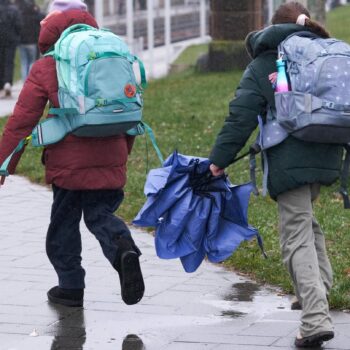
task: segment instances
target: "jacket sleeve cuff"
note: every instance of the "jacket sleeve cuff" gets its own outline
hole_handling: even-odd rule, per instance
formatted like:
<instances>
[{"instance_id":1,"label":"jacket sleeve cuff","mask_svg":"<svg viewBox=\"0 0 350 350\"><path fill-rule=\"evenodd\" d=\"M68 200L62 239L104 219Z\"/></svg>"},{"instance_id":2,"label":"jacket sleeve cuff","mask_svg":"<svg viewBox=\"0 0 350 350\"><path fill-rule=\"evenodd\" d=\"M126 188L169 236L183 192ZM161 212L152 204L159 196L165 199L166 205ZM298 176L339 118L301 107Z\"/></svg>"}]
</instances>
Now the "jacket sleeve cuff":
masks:
<instances>
[{"instance_id":1,"label":"jacket sleeve cuff","mask_svg":"<svg viewBox=\"0 0 350 350\"><path fill-rule=\"evenodd\" d=\"M209 157L210 162L222 169L223 169L229 166L233 161L235 157L235 154L226 152L222 150L215 148L211 151L211 153Z\"/></svg>"}]
</instances>

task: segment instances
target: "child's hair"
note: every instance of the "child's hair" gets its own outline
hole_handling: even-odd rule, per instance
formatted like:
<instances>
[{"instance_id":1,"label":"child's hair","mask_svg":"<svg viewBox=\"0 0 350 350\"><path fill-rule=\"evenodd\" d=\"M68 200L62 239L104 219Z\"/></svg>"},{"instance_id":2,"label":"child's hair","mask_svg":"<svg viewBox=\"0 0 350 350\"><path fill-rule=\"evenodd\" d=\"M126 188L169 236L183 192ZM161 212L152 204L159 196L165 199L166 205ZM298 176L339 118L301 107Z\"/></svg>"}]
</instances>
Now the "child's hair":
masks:
<instances>
[{"instance_id":1,"label":"child's hair","mask_svg":"<svg viewBox=\"0 0 350 350\"><path fill-rule=\"evenodd\" d=\"M329 32L319 23L313 20L311 20L309 11L300 3L295 1L293 1L281 5L276 11L273 16L271 20L272 24L293 23L297 23L298 17L302 14L306 15L305 22L304 26L310 29L314 33L323 38L329 38L330 36Z\"/></svg>"}]
</instances>

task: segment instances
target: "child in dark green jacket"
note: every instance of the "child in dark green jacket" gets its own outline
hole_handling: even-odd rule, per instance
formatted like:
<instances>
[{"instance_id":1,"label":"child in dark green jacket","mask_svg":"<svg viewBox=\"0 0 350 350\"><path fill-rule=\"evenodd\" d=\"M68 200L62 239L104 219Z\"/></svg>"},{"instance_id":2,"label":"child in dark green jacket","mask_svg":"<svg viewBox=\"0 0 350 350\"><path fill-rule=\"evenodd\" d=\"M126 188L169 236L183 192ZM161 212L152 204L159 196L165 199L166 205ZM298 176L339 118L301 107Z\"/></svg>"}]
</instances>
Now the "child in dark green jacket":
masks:
<instances>
[{"instance_id":1,"label":"child in dark green jacket","mask_svg":"<svg viewBox=\"0 0 350 350\"><path fill-rule=\"evenodd\" d=\"M331 339L334 335L327 297L332 284L332 269L326 252L324 235L314 216L312 203L319 194L320 185L330 185L338 179L342 160L342 147L338 145L308 143L290 136L279 145L267 150L268 170L268 189L271 197L278 202L280 241L283 260L291 276L297 297L302 310L300 331L294 343L299 347L319 346L324 341ZM231 164L258 125L258 114L265 118L268 108L275 109L274 92L268 76L276 70L277 46L290 35L299 31L310 31L324 38L330 37L328 33L320 24L311 20L308 10L298 2L288 2L278 8L272 19L272 25L261 31L250 33L247 38L247 48L253 60L248 66L244 73L233 100L230 104L230 112L218 136L210 156L212 175L217 176L223 174L225 168Z\"/></svg>"}]
</instances>

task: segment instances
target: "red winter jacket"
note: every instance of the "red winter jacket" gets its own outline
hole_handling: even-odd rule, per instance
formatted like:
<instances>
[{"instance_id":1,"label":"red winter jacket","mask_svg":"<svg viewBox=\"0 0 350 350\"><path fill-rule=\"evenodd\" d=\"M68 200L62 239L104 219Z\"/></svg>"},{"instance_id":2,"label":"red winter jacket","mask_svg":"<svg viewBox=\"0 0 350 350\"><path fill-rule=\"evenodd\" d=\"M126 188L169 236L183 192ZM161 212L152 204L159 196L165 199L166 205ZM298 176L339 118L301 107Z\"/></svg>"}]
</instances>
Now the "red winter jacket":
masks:
<instances>
[{"instance_id":1,"label":"red winter jacket","mask_svg":"<svg viewBox=\"0 0 350 350\"><path fill-rule=\"evenodd\" d=\"M122 188L126 182L126 166L128 154L131 150L134 138L124 135L101 138L85 138L69 135L63 141L45 148L43 154L43 160L46 171L46 182L70 190L78 190L111 189ZM56 73L55 62L52 57L44 57L35 62L21 92L13 113L6 125L0 144L0 165L13 150L21 139L29 135L39 120L43 113L48 101L55 107L59 107L58 96L58 85ZM97 27L97 23L87 11L71 10L47 17L42 24L39 40L39 48L43 54L56 42L63 30L74 24L83 23ZM14 172L20 156L16 156L11 162L9 169L10 173Z\"/></svg>"}]
</instances>

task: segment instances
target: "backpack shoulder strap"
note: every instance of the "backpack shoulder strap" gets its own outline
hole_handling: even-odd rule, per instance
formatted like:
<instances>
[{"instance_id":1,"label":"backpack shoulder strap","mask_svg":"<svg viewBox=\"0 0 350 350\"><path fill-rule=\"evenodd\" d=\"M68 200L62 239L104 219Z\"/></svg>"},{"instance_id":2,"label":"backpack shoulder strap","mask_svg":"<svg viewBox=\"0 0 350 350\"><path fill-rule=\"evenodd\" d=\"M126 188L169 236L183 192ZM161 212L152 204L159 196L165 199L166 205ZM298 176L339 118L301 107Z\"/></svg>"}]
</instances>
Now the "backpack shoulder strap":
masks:
<instances>
[{"instance_id":1,"label":"backpack shoulder strap","mask_svg":"<svg viewBox=\"0 0 350 350\"><path fill-rule=\"evenodd\" d=\"M49 51L48 51L44 54L42 55L45 57L52 56L54 59L54 48L50 48Z\"/></svg>"},{"instance_id":2,"label":"backpack shoulder strap","mask_svg":"<svg viewBox=\"0 0 350 350\"><path fill-rule=\"evenodd\" d=\"M298 31L300 32L295 32L286 37L278 46L278 54L280 54L280 52L283 52L283 47L286 42L290 39L294 37L308 38L311 39L322 39L317 35L309 31Z\"/></svg>"},{"instance_id":3,"label":"backpack shoulder strap","mask_svg":"<svg viewBox=\"0 0 350 350\"><path fill-rule=\"evenodd\" d=\"M5 177L9 175L8 168L9 165L13 156L17 153L22 151L22 150L27 144L30 140L31 139L31 135L21 140L11 154L8 156L0 167L0 175L1 177Z\"/></svg>"},{"instance_id":4,"label":"backpack shoulder strap","mask_svg":"<svg viewBox=\"0 0 350 350\"><path fill-rule=\"evenodd\" d=\"M346 153L346 155L343 163L343 167L341 172L340 183L340 187L339 191L343 198L344 204L344 209L350 209L350 201L348 192L347 188L347 184L349 176L350 166L350 145L346 145L345 147Z\"/></svg>"},{"instance_id":5,"label":"backpack shoulder strap","mask_svg":"<svg viewBox=\"0 0 350 350\"><path fill-rule=\"evenodd\" d=\"M73 32L78 32L92 30L92 31L96 31L100 30L96 28L86 24L76 24L69 27L63 31L59 39L59 40L63 40L66 37Z\"/></svg>"},{"instance_id":6,"label":"backpack shoulder strap","mask_svg":"<svg viewBox=\"0 0 350 350\"><path fill-rule=\"evenodd\" d=\"M292 37L296 36L301 37L315 39L321 38L318 35L310 31L297 31L299 32L295 32L286 37L283 41L285 41Z\"/></svg>"},{"instance_id":7,"label":"backpack shoulder strap","mask_svg":"<svg viewBox=\"0 0 350 350\"><path fill-rule=\"evenodd\" d=\"M140 122L137 126L127 132L128 135L133 136L142 135L146 133L147 133L150 139L156 153L161 164L162 165L164 161L164 159L160 150L157 144L153 131L149 125L144 122Z\"/></svg>"}]
</instances>

